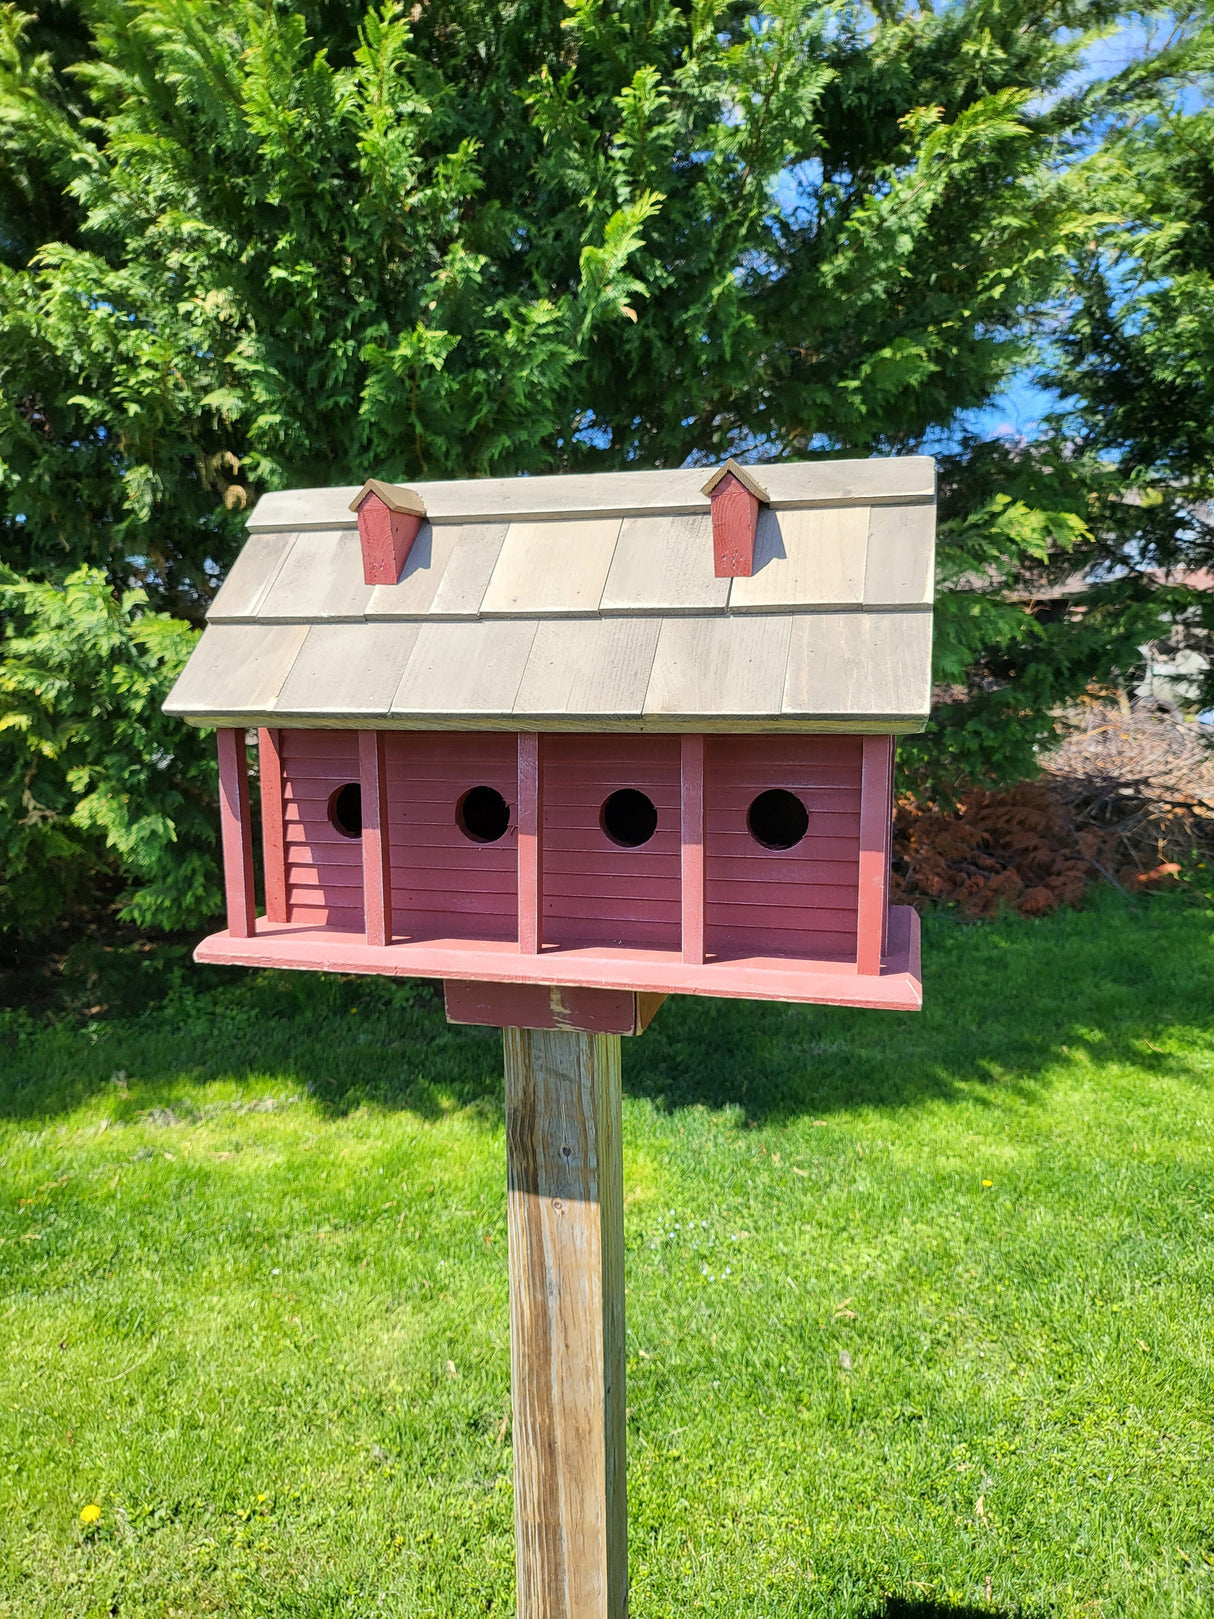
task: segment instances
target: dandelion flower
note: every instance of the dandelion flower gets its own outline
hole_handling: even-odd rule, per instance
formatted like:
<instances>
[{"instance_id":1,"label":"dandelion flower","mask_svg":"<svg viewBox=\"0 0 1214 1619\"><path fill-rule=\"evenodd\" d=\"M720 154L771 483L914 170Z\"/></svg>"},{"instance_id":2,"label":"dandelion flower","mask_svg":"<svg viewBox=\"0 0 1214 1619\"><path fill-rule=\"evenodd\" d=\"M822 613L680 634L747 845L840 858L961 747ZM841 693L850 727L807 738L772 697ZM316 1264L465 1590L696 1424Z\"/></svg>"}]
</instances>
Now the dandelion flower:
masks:
<instances>
[{"instance_id":1,"label":"dandelion flower","mask_svg":"<svg viewBox=\"0 0 1214 1619\"><path fill-rule=\"evenodd\" d=\"M101 1507L94 1502L84 1506L80 1513L80 1521L84 1524L90 1526L98 1523L101 1517Z\"/></svg>"},{"instance_id":2,"label":"dandelion flower","mask_svg":"<svg viewBox=\"0 0 1214 1619\"><path fill-rule=\"evenodd\" d=\"M987 1178L982 1181L982 1186L985 1188L990 1188L993 1186L993 1182Z\"/></svg>"}]
</instances>

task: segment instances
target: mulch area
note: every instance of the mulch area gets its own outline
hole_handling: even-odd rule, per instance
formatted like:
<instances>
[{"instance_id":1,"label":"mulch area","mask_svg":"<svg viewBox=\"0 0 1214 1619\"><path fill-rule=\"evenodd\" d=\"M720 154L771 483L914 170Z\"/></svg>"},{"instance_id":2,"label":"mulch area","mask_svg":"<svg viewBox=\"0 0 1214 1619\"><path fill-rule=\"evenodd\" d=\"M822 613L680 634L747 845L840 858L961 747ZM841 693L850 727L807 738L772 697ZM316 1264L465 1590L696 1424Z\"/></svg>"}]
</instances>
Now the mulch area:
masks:
<instances>
[{"instance_id":1,"label":"mulch area","mask_svg":"<svg viewBox=\"0 0 1214 1619\"><path fill-rule=\"evenodd\" d=\"M897 805L893 858L893 897L918 906L954 905L971 916L989 915L1006 906L1030 916L1081 904L1091 883L1108 882L1130 893L1174 884L1186 865L1214 854L1214 742L1208 731L1150 704L1131 705L1095 701L1065 716L1069 733L1046 762L1040 780L999 792L973 791L953 814L906 797Z\"/></svg>"}]
</instances>

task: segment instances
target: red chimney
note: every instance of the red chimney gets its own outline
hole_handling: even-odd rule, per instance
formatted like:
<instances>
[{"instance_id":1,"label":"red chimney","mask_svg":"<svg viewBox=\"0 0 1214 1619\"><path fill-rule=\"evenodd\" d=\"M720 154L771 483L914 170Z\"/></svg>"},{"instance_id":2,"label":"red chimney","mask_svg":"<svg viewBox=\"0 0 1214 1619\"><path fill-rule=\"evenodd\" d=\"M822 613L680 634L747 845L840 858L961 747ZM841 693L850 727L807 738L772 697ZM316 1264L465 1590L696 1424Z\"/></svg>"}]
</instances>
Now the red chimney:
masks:
<instances>
[{"instance_id":1,"label":"red chimney","mask_svg":"<svg viewBox=\"0 0 1214 1619\"><path fill-rule=\"evenodd\" d=\"M372 479L366 482L350 505L350 510L357 511L365 584L397 584L425 514L424 502L414 491Z\"/></svg>"},{"instance_id":2,"label":"red chimney","mask_svg":"<svg viewBox=\"0 0 1214 1619\"><path fill-rule=\"evenodd\" d=\"M755 539L759 506L767 502L767 492L744 467L731 457L713 472L701 491L710 497L713 527L714 571L716 577L750 577L753 572Z\"/></svg>"}]
</instances>

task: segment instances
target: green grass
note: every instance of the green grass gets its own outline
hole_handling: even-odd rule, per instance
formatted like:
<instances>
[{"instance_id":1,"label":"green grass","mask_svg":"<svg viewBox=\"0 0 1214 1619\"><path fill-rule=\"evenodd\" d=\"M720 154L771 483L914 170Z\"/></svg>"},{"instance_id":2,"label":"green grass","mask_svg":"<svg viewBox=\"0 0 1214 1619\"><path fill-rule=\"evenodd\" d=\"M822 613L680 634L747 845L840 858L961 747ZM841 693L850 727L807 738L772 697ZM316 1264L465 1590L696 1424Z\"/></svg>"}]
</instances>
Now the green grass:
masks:
<instances>
[{"instance_id":1,"label":"green grass","mask_svg":"<svg viewBox=\"0 0 1214 1619\"><path fill-rule=\"evenodd\" d=\"M630 1546L634 1619L936 1613L959 1607L1024 1614L1214 1614L1213 985L1209 909L1108 903L1083 914L966 928L939 918L925 928L926 1011L918 1016L671 1000L643 1039L625 1042ZM469 1616L513 1611L504 1167L499 1044L492 1032L449 1029L428 987L187 968L148 979L144 1012L45 1025L9 1013L0 1059L0 1615Z\"/></svg>"}]
</instances>

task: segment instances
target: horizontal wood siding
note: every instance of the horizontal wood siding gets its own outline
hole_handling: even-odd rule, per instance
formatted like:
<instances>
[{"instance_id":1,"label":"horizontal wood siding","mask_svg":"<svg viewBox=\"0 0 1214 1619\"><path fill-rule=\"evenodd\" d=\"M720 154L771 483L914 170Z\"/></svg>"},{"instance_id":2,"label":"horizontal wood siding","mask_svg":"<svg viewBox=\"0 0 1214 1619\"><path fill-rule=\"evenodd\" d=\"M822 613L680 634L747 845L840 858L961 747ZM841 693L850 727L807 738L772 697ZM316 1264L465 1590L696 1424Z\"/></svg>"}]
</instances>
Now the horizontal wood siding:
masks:
<instances>
[{"instance_id":1,"label":"horizontal wood siding","mask_svg":"<svg viewBox=\"0 0 1214 1619\"><path fill-rule=\"evenodd\" d=\"M515 737L507 733L389 733L385 734L387 807L394 935L398 938L472 938L506 941L517 939L517 750ZM511 809L511 820L506 834L494 843L476 843L459 830L456 817L459 801L469 789L485 785L499 792Z\"/></svg>"},{"instance_id":2,"label":"horizontal wood siding","mask_svg":"<svg viewBox=\"0 0 1214 1619\"><path fill-rule=\"evenodd\" d=\"M707 952L722 956L789 956L855 960L858 893L862 739L858 737L710 737L706 739L705 926ZM809 816L809 829L800 843L787 850L767 850L750 835L746 814L755 796L771 788L783 788L801 797Z\"/></svg>"},{"instance_id":3,"label":"horizontal wood siding","mask_svg":"<svg viewBox=\"0 0 1214 1619\"><path fill-rule=\"evenodd\" d=\"M358 734L348 731L301 730L284 729L279 733L282 764L286 859L286 891L288 919L292 923L362 931L363 925L363 883L361 839L344 837L329 822L328 802L335 789L359 780Z\"/></svg>"},{"instance_id":4,"label":"horizontal wood siding","mask_svg":"<svg viewBox=\"0 0 1214 1619\"><path fill-rule=\"evenodd\" d=\"M679 949L681 924L680 873L680 741L677 736L551 735L544 737L544 849L544 943ZM600 808L612 791L635 788L653 800L659 820L652 839L638 848L622 848L609 839L600 826Z\"/></svg>"}]
</instances>

